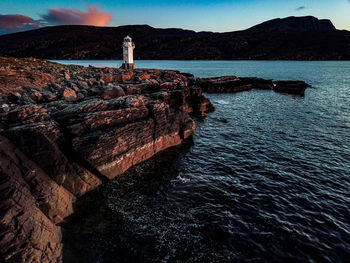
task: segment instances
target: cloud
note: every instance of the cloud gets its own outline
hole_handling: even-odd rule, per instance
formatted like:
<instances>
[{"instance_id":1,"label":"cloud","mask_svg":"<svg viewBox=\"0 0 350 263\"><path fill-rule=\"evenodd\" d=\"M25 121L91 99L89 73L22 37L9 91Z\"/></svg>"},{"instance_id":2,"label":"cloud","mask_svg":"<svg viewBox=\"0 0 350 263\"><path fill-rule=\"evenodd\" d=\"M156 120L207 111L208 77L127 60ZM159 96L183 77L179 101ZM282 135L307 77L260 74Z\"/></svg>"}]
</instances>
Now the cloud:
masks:
<instances>
[{"instance_id":1,"label":"cloud","mask_svg":"<svg viewBox=\"0 0 350 263\"><path fill-rule=\"evenodd\" d=\"M306 6L300 6L295 9L296 11L300 11L306 9Z\"/></svg>"},{"instance_id":2,"label":"cloud","mask_svg":"<svg viewBox=\"0 0 350 263\"><path fill-rule=\"evenodd\" d=\"M41 15L42 19L36 20L30 17L18 14L14 14L0 15L0 35L3 34L35 29L45 26L54 25L84 25L101 26L105 26L109 24L112 20L112 15L104 10L100 10L96 7L88 7L88 10L85 12L78 9L66 9L54 8L47 10L46 14Z\"/></svg>"},{"instance_id":3,"label":"cloud","mask_svg":"<svg viewBox=\"0 0 350 263\"><path fill-rule=\"evenodd\" d=\"M23 25L31 23L35 22L34 21L33 19L27 16L19 15L20 14L10 15L1 15L0 13L0 27L9 30L14 30L23 27Z\"/></svg>"},{"instance_id":4,"label":"cloud","mask_svg":"<svg viewBox=\"0 0 350 263\"><path fill-rule=\"evenodd\" d=\"M89 7L86 13L82 11L77 9L61 9L57 8L49 9L47 14L42 15L42 18L46 21L51 24L58 25L86 25L101 26L105 26L109 24L112 20L112 15L108 13L108 12L104 10L100 11L95 7Z\"/></svg>"},{"instance_id":5,"label":"cloud","mask_svg":"<svg viewBox=\"0 0 350 263\"><path fill-rule=\"evenodd\" d=\"M41 26L43 26L41 20L35 20L30 17L18 14L2 15L0 13L0 34L9 33L20 31L28 30L37 28Z\"/></svg>"}]
</instances>

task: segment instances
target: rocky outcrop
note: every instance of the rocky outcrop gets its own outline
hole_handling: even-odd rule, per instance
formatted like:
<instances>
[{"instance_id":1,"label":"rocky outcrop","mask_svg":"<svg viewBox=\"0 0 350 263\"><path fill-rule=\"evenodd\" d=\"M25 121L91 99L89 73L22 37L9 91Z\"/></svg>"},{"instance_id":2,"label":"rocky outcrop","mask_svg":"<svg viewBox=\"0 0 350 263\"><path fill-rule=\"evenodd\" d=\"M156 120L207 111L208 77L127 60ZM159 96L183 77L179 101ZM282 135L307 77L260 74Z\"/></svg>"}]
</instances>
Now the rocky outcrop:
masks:
<instances>
[{"instance_id":1,"label":"rocky outcrop","mask_svg":"<svg viewBox=\"0 0 350 263\"><path fill-rule=\"evenodd\" d=\"M311 86L303 81L279 81L267 80L260 78L248 77L250 78L239 78L235 76L226 76L224 77L207 78L201 79L197 79L196 85L198 85L204 92L211 93L233 93L243 91L247 91L253 89L262 89L273 90L277 92L293 94L298 95L304 95L306 88Z\"/></svg>"},{"instance_id":2,"label":"rocky outcrop","mask_svg":"<svg viewBox=\"0 0 350 263\"><path fill-rule=\"evenodd\" d=\"M304 95L305 93L306 88L310 87L311 86L303 81L275 81L274 84L275 84L274 89L275 91L285 93L295 94L300 95Z\"/></svg>"},{"instance_id":3,"label":"rocky outcrop","mask_svg":"<svg viewBox=\"0 0 350 263\"><path fill-rule=\"evenodd\" d=\"M235 92L253 89L274 89L278 91L295 93L301 86L305 89L305 82L277 82L255 78L238 78L233 76L205 79L196 78L191 74L168 70L142 69L127 71L122 69L70 66L34 59L0 58L0 241L0 255L9 262L61 262L61 254L62 248L60 223L73 212L73 204L77 198L122 173L132 166L149 158L158 152L181 143L193 135L196 127L193 116L202 118L215 108L202 92Z\"/></svg>"},{"instance_id":4,"label":"rocky outcrop","mask_svg":"<svg viewBox=\"0 0 350 263\"><path fill-rule=\"evenodd\" d=\"M195 133L195 123L191 116L196 115L202 117L214 108L202 94L201 89L190 84L194 76L175 71L143 70L128 71L109 68L100 69L92 67L69 66L33 59L18 59L0 58L0 81L1 85L0 104L1 123L0 130L0 253L9 262L60 262L62 246L60 222L73 212L73 204L76 198L104 182L122 173L133 165L149 158L158 152L181 143Z\"/></svg>"}]
</instances>

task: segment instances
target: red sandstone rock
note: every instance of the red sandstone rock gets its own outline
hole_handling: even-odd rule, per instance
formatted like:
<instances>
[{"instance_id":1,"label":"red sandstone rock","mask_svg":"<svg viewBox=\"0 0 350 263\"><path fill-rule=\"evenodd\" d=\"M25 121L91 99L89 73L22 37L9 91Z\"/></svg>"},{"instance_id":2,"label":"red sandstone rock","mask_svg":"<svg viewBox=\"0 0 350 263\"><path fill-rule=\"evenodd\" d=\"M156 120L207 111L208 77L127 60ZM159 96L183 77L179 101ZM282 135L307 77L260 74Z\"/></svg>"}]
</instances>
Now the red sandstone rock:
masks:
<instances>
[{"instance_id":1,"label":"red sandstone rock","mask_svg":"<svg viewBox=\"0 0 350 263\"><path fill-rule=\"evenodd\" d=\"M215 106L212 105L210 101L206 98L205 97L201 97L195 105L194 112L195 112L197 116L201 117L205 117L207 112L211 112L215 110Z\"/></svg>"},{"instance_id":2,"label":"red sandstone rock","mask_svg":"<svg viewBox=\"0 0 350 263\"><path fill-rule=\"evenodd\" d=\"M102 80L106 83L111 83L115 81L116 81L116 76L114 76L110 74L102 74L101 76L101 80Z\"/></svg>"},{"instance_id":3,"label":"red sandstone rock","mask_svg":"<svg viewBox=\"0 0 350 263\"><path fill-rule=\"evenodd\" d=\"M3 114L2 119L4 121L8 124L22 124L20 125L26 124L45 121L49 119L49 114L48 116L47 111L45 108L44 110L42 106L34 105L30 105L32 106L21 107Z\"/></svg>"},{"instance_id":4,"label":"red sandstone rock","mask_svg":"<svg viewBox=\"0 0 350 263\"><path fill-rule=\"evenodd\" d=\"M110 99L118 97L125 96L125 92L124 91L121 87L117 86L115 87L109 88L104 91L103 98L106 99Z\"/></svg>"},{"instance_id":5,"label":"red sandstone rock","mask_svg":"<svg viewBox=\"0 0 350 263\"><path fill-rule=\"evenodd\" d=\"M62 96L65 100L70 101L74 100L78 97L77 96L74 90L73 90L69 88L65 88L63 92L63 95Z\"/></svg>"},{"instance_id":6,"label":"red sandstone rock","mask_svg":"<svg viewBox=\"0 0 350 263\"><path fill-rule=\"evenodd\" d=\"M133 72L131 71L129 72L122 72L122 73L117 75L107 74L102 74L100 79L104 81L106 83L120 82L120 83L131 80L133 76Z\"/></svg>"},{"instance_id":7,"label":"red sandstone rock","mask_svg":"<svg viewBox=\"0 0 350 263\"><path fill-rule=\"evenodd\" d=\"M176 82L172 82L168 81L169 82L165 82L160 85L160 89L165 91L168 90L172 90L176 89L177 85Z\"/></svg>"},{"instance_id":8,"label":"red sandstone rock","mask_svg":"<svg viewBox=\"0 0 350 263\"><path fill-rule=\"evenodd\" d=\"M142 81L143 80L148 80L152 77L150 75L146 73L142 73L139 77L138 75L138 79Z\"/></svg>"},{"instance_id":9,"label":"red sandstone rock","mask_svg":"<svg viewBox=\"0 0 350 263\"><path fill-rule=\"evenodd\" d=\"M117 79L121 82L123 82L131 80L133 76L133 71L128 71L130 72L125 72L122 74L117 76L120 77Z\"/></svg>"},{"instance_id":10,"label":"red sandstone rock","mask_svg":"<svg viewBox=\"0 0 350 263\"><path fill-rule=\"evenodd\" d=\"M179 144L195 132L195 123L188 114L190 108L196 107L196 113L201 115L200 110L207 110L211 104L203 98L200 88L190 91L186 77L177 71L143 70L132 72L116 69L107 69L85 68L78 66L58 66L54 63L29 60L19 60L14 70L10 64L5 72L0 70L0 98L7 111L1 111L0 144L0 208L3 212L0 218L0 250L6 260L24 262L60 262L62 245L60 238L60 227L55 226L73 211L72 206L75 198L96 187L108 178L112 178L138 163L151 157L158 152ZM119 87L105 88L100 84L129 82L134 78L138 83L123 84L123 88ZM30 64L35 64L35 72L31 70ZM78 92L82 101L76 102ZM22 62L27 65L21 69ZM57 98L64 98L67 102Z\"/></svg>"},{"instance_id":11,"label":"red sandstone rock","mask_svg":"<svg viewBox=\"0 0 350 263\"><path fill-rule=\"evenodd\" d=\"M43 97L42 93L41 93L37 90L36 89L32 89L31 91L30 98L37 102L41 102Z\"/></svg>"},{"instance_id":12,"label":"red sandstone rock","mask_svg":"<svg viewBox=\"0 0 350 263\"><path fill-rule=\"evenodd\" d=\"M64 77L66 80L70 80L70 76L68 72L66 72L64 73Z\"/></svg>"},{"instance_id":13,"label":"red sandstone rock","mask_svg":"<svg viewBox=\"0 0 350 263\"><path fill-rule=\"evenodd\" d=\"M78 81L78 86L82 89L88 89L88 85L86 81Z\"/></svg>"},{"instance_id":14,"label":"red sandstone rock","mask_svg":"<svg viewBox=\"0 0 350 263\"><path fill-rule=\"evenodd\" d=\"M182 129L182 133L181 135L183 139L186 139L193 135L195 132L196 127L195 122L191 119L189 118L185 124L183 125Z\"/></svg>"},{"instance_id":15,"label":"red sandstone rock","mask_svg":"<svg viewBox=\"0 0 350 263\"><path fill-rule=\"evenodd\" d=\"M45 86L56 81L56 77L50 74L31 71L17 70L6 70L0 69L0 94L7 94L11 92L22 91L23 87L34 88L41 90Z\"/></svg>"},{"instance_id":16,"label":"red sandstone rock","mask_svg":"<svg viewBox=\"0 0 350 263\"><path fill-rule=\"evenodd\" d=\"M50 178L41 171L40 167L33 163L17 149L5 138L0 135L0 208L2 212L0 219L0 252L6 260L17 262L60 262L62 246L61 241L60 227L56 226L55 223L60 221L72 212L72 195L49 179Z\"/></svg>"},{"instance_id":17,"label":"red sandstone rock","mask_svg":"<svg viewBox=\"0 0 350 263\"><path fill-rule=\"evenodd\" d=\"M143 83L134 85L129 85L125 88L126 90L126 95L136 95L141 94L143 88L144 89L148 84L146 83Z\"/></svg>"},{"instance_id":18,"label":"red sandstone rock","mask_svg":"<svg viewBox=\"0 0 350 263\"><path fill-rule=\"evenodd\" d=\"M113 73L114 72L114 68L106 67L103 69L104 72L109 73Z\"/></svg>"}]
</instances>

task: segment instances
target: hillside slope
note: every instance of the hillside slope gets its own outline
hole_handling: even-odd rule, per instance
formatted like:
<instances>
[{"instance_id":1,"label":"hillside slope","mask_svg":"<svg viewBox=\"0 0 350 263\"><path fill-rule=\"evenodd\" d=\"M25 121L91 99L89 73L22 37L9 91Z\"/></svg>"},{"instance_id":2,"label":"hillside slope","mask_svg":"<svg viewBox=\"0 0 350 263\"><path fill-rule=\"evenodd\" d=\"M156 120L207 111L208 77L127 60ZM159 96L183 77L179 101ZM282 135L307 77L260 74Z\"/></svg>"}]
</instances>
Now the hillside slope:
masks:
<instances>
[{"instance_id":1,"label":"hillside slope","mask_svg":"<svg viewBox=\"0 0 350 263\"><path fill-rule=\"evenodd\" d=\"M316 60L350 60L350 31L337 30L329 20L321 20L310 16L306 17L292 17L271 20L243 31L230 32L224 33L201 32L179 29L159 29L144 25L111 27L75 26L62 26L48 27L30 31L11 34L0 36L0 56L25 57L31 56L36 58L59 59L122 59L121 45L123 37L129 34L137 45L134 54L136 59L254 59L277 59Z\"/></svg>"}]
</instances>

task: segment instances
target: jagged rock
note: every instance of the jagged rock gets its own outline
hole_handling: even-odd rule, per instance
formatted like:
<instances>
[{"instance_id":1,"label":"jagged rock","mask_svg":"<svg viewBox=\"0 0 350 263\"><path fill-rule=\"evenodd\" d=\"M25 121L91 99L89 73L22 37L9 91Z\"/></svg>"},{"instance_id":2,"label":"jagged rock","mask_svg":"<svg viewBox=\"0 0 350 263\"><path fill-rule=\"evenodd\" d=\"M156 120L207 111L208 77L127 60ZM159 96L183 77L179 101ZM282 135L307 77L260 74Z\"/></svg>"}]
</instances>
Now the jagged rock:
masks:
<instances>
[{"instance_id":1,"label":"jagged rock","mask_svg":"<svg viewBox=\"0 0 350 263\"><path fill-rule=\"evenodd\" d=\"M101 80L105 83L111 83L116 81L116 76L114 76L110 74L102 74L101 76Z\"/></svg>"},{"instance_id":2,"label":"jagged rock","mask_svg":"<svg viewBox=\"0 0 350 263\"><path fill-rule=\"evenodd\" d=\"M109 74L102 74L100 79L104 81L105 83L122 82L128 81L132 79L133 75L133 72L131 71L129 72L122 72L122 74L115 75Z\"/></svg>"},{"instance_id":3,"label":"jagged rock","mask_svg":"<svg viewBox=\"0 0 350 263\"><path fill-rule=\"evenodd\" d=\"M30 93L29 97L33 100L37 102L38 102L42 101L43 97L43 94L37 90L36 89L32 89L30 92Z\"/></svg>"},{"instance_id":4,"label":"jagged rock","mask_svg":"<svg viewBox=\"0 0 350 263\"><path fill-rule=\"evenodd\" d=\"M132 85L128 85L124 88L126 91L126 95L134 95L141 94L142 89L143 89L149 84L145 83L141 83L141 84Z\"/></svg>"},{"instance_id":5,"label":"jagged rock","mask_svg":"<svg viewBox=\"0 0 350 263\"><path fill-rule=\"evenodd\" d=\"M74 83L73 82L69 82L69 87L75 91L75 92L79 91L79 90L78 86Z\"/></svg>"},{"instance_id":6,"label":"jagged rock","mask_svg":"<svg viewBox=\"0 0 350 263\"><path fill-rule=\"evenodd\" d=\"M78 85L80 88L81 89L88 89L88 85L86 81L78 81Z\"/></svg>"},{"instance_id":7,"label":"jagged rock","mask_svg":"<svg viewBox=\"0 0 350 263\"><path fill-rule=\"evenodd\" d=\"M193 135L195 131L196 127L195 122L191 119L189 118L185 123L182 128L182 131L181 136L184 140L185 139Z\"/></svg>"},{"instance_id":8,"label":"jagged rock","mask_svg":"<svg viewBox=\"0 0 350 263\"><path fill-rule=\"evenodd\" d=\"M64 77L66 80L70 80L70 76L68 72L66 72L64 73Z\"/></svg>"},{"instance_id":9,"label":"jagged rock","mask_svg":"<svg viewBox=\"0 0 350 263\"><path fill-rule=\"evenodd\" d=\"M121 87L117 86L113 87L112 87L105 90L103 96L104 99L110 99L118 97L125 96L125 92L124 91Z\"/></svg>"},{"instance_id":10,"label":"jagged rock","mask_svg":"<svg viewBox=\"0 0 350 263\"><path fill-rule=\"evenodd\" d=\"M53 101L57 99L57 95L56 95L49 91L43 91L42 93L43 97L43 101L46 102L48 102Z\"/></svg>"},{"instance_id":11,"label":"jagged rock","mask_svg":"<svg viewBox=\"0 0 350 263\"><path fill-rule=\"evenodd\" d=\"M3 113L2 120L8 125L13 125L15 124L20 125L38 122L42 122L48 120L49 118L48 113L47 115L47 111L45 108L44 110L42 106L34 105L30 105L32 106L26 106L15 109L4 114Z\"/></svg>"},{"instance_id":12,"label":"jagged rock","mask_svg":"<svg viewBox=\"0 0 350 263\"><path fill-rule=\"evenodd\" d=\"M202 118L206 116L207 112L211 112L215 110L215 106L212 105L210 101L206 98L204 97L198 97L197 101L194 104L193 111L198 117L202 117Z\"/></svg>"},{"instance_id":13,"label":"jagged rock","mask_svg":"<svg viewBox=\"0 0 350 263\"><path fill-rule=\"evenodd\" d=\"M70 88L65 88L63 92L63 93L62 97L66 100L68 101L72 101L76 99L77 97L76 93L75 92L75 91Z\"/></svg>"},{"instance_id":14,"label":"jagged rock","mask_svg":"<svg viewBox=\"0 0 350 263\"><path fill-rule=\"evenodd\" d=\"M145 80L149 80L151 78L150 74L146 73L142 73L139 77L138 75L138 78L140 81Z\"/></svg>"}]
</instances>

